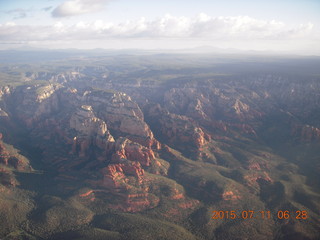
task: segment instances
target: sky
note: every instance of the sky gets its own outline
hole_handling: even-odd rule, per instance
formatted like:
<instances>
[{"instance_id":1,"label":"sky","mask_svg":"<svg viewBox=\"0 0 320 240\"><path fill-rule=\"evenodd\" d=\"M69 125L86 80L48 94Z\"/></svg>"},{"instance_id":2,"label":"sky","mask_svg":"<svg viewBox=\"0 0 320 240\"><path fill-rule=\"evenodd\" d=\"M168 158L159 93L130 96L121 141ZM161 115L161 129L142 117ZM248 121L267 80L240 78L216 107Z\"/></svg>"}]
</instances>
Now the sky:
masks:
<instances>
[{"instance_id":1,"label":"sky","mask_svg":"<svg viewBox=\"0 0 320 240\"><path fill-rule=\"evenodd\" d=\"M58 49L71 48L92 49L96 48L115 49L181 49L210 47L215 48L278 52L309 55L320 55L320 0L177 0L164 0L158 1L142 0L5 0L0 0L0 49L16 48L23 46Z\"/></svg>"}]
</instances>

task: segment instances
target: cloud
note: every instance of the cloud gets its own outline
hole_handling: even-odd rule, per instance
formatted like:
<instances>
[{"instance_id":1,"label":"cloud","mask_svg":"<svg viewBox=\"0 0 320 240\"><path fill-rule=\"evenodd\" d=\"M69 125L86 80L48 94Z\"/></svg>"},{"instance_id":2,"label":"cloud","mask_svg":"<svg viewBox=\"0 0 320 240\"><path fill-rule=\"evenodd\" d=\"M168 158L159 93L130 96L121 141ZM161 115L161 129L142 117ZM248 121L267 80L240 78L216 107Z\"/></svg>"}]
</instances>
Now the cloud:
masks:
<instances>
[{"instance_id":1,"label":"cloud","mask_svg":"<svg viewBox=\"0 0 320 240\"><path fill-rule=\"evenodd\" d=\"M90 23L82 24L81 31L90 31L95 35L110 37L139 38L197 38L214 39L218 40L223 39L283 39L307 37L313 30L313 24L309 23L295 26L290 26L282 22L273 20L270 21L254 19L247 16L225 17L211 17L205 14L200 14L193 18L179 17L168 15L158 19L149 21L144 18L142 18L137 21L129 21L117 24L107 23L100 22L98 26L97 23ZM73 31L79 30L78 26L74 26Z\"/></svg>"},{"instance_id":2,"label":"cloud","mask_svg":"<svg viewBox=\"0 0 320 240\"><path fill-rule=\"evenodd\" d=\"M298 25L289 25L283 22L272 20L268 21L251 18L247 16L225 17L212 17L205 14L200 14L191 18L166 15L160 18L152 20L141 18L136 21L128 21L115 24L116 23L105 22L100 20L91 22L79 22L72 24L66 24L61 21L57 22L52 25L17 25L13 23L0 24L0 41L18 41L22 39L29 41L60 41L95 40L118 39L160 39L201 40L226 41L243 41L248 42L264 40L290 40L294 41L319 39L319 34L312 23L302 23Z\"/></svg>"},{"instance_id":3,"label":"cloud","mask_svg":"<svg viewBox=\"0 0 320 240\"><path fill-rule=\"evenodd\" d=\"M68 0L63 3L57 7L52 11L52 16L56 18L64 17L68 17L72 16L85 14L99 11L103 10L105 6L109 0Z\"/></svg>"}]
</instances>

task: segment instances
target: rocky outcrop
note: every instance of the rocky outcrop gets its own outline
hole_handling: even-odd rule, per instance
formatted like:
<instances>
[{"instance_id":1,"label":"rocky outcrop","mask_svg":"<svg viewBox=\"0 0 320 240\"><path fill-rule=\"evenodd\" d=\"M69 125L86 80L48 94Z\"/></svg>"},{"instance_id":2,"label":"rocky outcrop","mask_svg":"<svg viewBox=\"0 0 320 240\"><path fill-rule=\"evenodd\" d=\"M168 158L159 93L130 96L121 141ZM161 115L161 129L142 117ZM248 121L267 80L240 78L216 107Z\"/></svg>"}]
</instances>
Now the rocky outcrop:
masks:
<instances>
[{"instance_id":1,"label":"rocky outcrop","mask_svg":"<svg viewBox=\"0 0 320 240\"><path fill-rule=\"evenodd\" d=\"M164 102L168 110L174 113L182 114L198 121L203 124L208 125L213 121L220 120L237 120L243 122L261 117L262 115L259 109L255 109L256 105L252 107L247 103L248 99L260 97L254 92L245 92L246 94L250 94L250 96L244 96L242 89L236 89L233 87L224 85L222 89L219 87L219 83L215 86L213 86L209 83L201 83L209 86L199 86L196 84L190 84L191 86L185 86L182 88L172 88L164 94Z\"/></svg>"},{"instance_id":2,"label":"rocky outcrop","mask_svg":"<svg viewBox=\"0 0 320 240\"><path fill-rule=\"evenodd\" d=\"M123 159L118 163L114 164L110 164L106 167L101 170L103 178L98 184L105 189L117 199L117 200L109 204L109 207L123 211L128 212L137 212L156 207L159 202L159 198L149 192L148 182L145 178L143 170L140 163L136 161L131 161Z\"/></svg>"},{"instance_id":3,"label":"rocky outcrop","mask_svg":"<svg viewBox=\"0 0 320 240\"><path fill-rule=\"evenodd\" d=\"M271 183L275 182L273 180L266 171L252 171L254 172L250 172L245 176L244 177L245 180L247 185L252 188L252 191L256 191L260 188L259 185L259 181L262 181L267 183Z\"/></svg>"},{"instance_id":4,"label":"rocky outcrop","mask_svg":"<svg viewBox=\"0 0 320 240\"><path fill-rule=\"evenodd\" d=\"M126 176L134 176L138 183L142 183L144 174L144 170L142 169L140 163L138 162L134 162L122 160L121 163L114 164L110 164L106 167L101 170L101 171L103 175L103 179L101 185L111 191L116 191L122 188L127 190L128 186L129 180Z\"/></svg>"},{"instance_id":5,"label":"rocky outcrop","mask_svg":"<svg viewBox=\"0 0 320 240\"><path fill-rule=\"evenodd\" d=\"M79 134L89 136L93 135L104 136L107 132L107 127L106 123L102 120L98 118L96 118L94 114L91 106L87 105L83 105L71 116L70 123L70 128L75 129Z\"/></svg>"},{"instance_id":6,"label":"rocky outcrop","mask_svg":"<svg viewBox=\"0 0 320 240\"><path fill-rule=\"evenodd\" d=\"M203 131L203 129L196 124L193 120L185 116L170 113L164 109L161 108L159 104L151 107L148 111L148 117L159 134L167 140L169 144L171 144L182 147L187 148L193 148L197 150L201 149L206 143L210 141L211 137Z\"/></svg>"},{"instance_id":7,"label":"rocky outcrop","mask_svg":"<svg viewBox=\"0 0 320 240\"><path fill-rule=\"evenodd\" d=\"M42 72L44 71L36 72L26 72L25 74L24 81L44 80L51 81L49 82L66 83L72 81L78 80L82 78L85 79L85 74L83 74L76 70L72 71L69 71L60 73L52 72Z\"/></svg>"},{"instance_id":8,"label":"rocky outcrop","mask_svg":"<svg viewBox=\"0 0 320 240\"><path fill-rule=\"evenodd\" d=\"M225 191L222 195L222 199L225 201L235 201L241 199L241 197L238 192L239 191Z\"/></svg>"},{"instance_id":9,"label":"rocky outcrop","mask_svg":"<svg viewBox=\"0 0 320 240\"><path fill-rule=\"evenodd\" d=\"M82 157L86 156L87 151L92 144L102 149L106 152L110 149L111 145L110 143L114 142L114 138L108 131L106 123L102 120L96 117L93 111L91 106L87 105L83 105L70 117L70 128L76 130L77 135L74 137L72 150L75 154L79 145L79 156Z\"/></svg>"},{"instance_id":10,"label":"rocky outcrop","mask_svg":"<svg viewBox=\"0 0 320 240\"><path fill-rule=\"evenodd\" d=\"M151 161L155 160L155 155L152 149L143 146L138 143L130 141L129 139L124 138L120 137L115 143L115 152L112 156L112 162L119 162L123 159L127 159L131 161L135 161L140 163L143 166L150 166Z\"/></svg>"},{"instance_id":11,"label":"rocky outcrop","mask_svg":"<svg viewBox=\"0 0 320 240\"><path fill-rule=\"evenodd\" d=\"M109 207L127 212L137 212L156 207L159 202L159 198L150 191L150 186L153 182L153 180L146 176L144 168L148 167L152 170L155 164L159 168L165 168L161 163L156 160L155 153L151 149L141 145L126 138L120 137L113 144L111 162L105 167L100 170L102 176L102 180L92 182L92 186L99 186L100 190L97 191L106 191L110 194L113 195L117 203L111 203Z\"/></svg>"},{"instance_id":12,"label":"rocky outcrop","mask_svg":"<svg viewBox=\"0 0 320 240\"><path fill-rule=\"evenodd\" d=\"M13 90L8 103L15 106L15 113L17 117L29 127L32 127L40 121L54 113L59 110L59 98L57 92L63 86L56 84L50 84L46 85L40 85L24 86L18 87Z\"/></svg>"},{"instance_id":13,"label":"rocky outcrop","mask_svg":"<svg viewBox=\"0 0 320 240\"><path fill-rule=\"evenodd\" d=\"M19 183L15 177L13 170L16 171L32 171L32 169L28 160L23 156L18 153L16 149L15 149L11 146L5 144L2 140L2 135L0 132L0 187L1 189L1 184L7 187L11 186L14 187L18 185Z\"/></svg>"},{"instance_id":14,"label":"rocky outcrop","mask_svg":"<svg viewBox=\"0 0 320 240\"><path fill-rule=\"evenodd\" d=\"M159 142L154 139L154 136L148 125L144 122L144 116L139 106L127 95L123 93L117 92L117 93L101 91L86 91L83 95L82 100L87 103L91 104L93 108L97 109L97 116L102 119L107 123L109 128L117 132L117 137L119 136L126 137L130 139L138 142L143 145L147 147L152 147L158 149L160 146Z\"/></svg>"},{"instance_id":15,"label":"rocky outcrop","mask_svg":"<svg viewBox=\"0 0 320 240\"><path fill-rule=\"evenodd\" d=\"M4 96L6 96L10 94L11 92L11 90L9 86L3 86L5 87L0 87L0 100L2 100Z\"/></svg>"},{"instance_id":16,"label":"rocky outcrop","mask_svg":"<svg viewBox=\"0 0 320 240\"><path fill-rule=\"evenodd\" d=\"M10 148L11 149L10 151L3 142L2 139L2 135L0 132L0 164L2 164L10 168L12 168L19 171L29 171L32 169L30 165L28 160L24 157L22 155L18 154L16 149L14 149L11 145Z\"/></svg>"}]
</instances>

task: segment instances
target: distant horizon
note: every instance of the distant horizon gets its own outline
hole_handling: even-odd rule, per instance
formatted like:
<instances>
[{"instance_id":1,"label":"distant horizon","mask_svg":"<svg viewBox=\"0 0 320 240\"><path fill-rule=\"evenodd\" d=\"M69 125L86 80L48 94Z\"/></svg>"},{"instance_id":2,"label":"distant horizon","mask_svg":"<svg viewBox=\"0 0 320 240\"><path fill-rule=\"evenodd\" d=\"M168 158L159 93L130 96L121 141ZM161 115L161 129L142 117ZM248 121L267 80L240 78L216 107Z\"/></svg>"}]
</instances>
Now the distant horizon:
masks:
<instances>
[{"instance_id":1,"label":"distant horizon","mask_svg":"<svg viewBox=\"0 0 320 240\"><path fill-rule=\"evenodd\" d=\"M257 55L268 56L290 56L313 57L320 57L320 52L319 54L305 53L298 53L287 51L278 51L258 50L230 48L223 48L201 45L203 46L184 48L137 48L133 47L129 48L105 48L101 47L83 48L70 47L60 48L50 48L42 46L22 45L18 47L13 46L4 49L0 49L0 51L26 51L30 52L37 51L41 52L50 51L82 51L87 52L94 51L127 52L144 52L153 53L160 54L158 53L169 54L200 54L209 55L214 54L225 55L236 55L253 56Z\"/></svg>"}]
</instances>

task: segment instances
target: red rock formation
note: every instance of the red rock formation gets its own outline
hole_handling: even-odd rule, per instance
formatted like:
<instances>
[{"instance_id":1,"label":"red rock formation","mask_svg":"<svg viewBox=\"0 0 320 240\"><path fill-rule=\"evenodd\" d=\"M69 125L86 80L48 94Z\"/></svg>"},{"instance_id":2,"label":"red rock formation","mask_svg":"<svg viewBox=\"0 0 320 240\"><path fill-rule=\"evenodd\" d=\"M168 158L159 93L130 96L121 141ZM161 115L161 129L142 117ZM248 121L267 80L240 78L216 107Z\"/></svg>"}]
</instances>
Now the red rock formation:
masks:
<instances>
[{"instance_id":1,"label":"red rock formation","mask_svg":"<svg viewBox=\"0 0 320 240\"><path fill-rule=\"evenodd\" d=\"M178 204L179 208L186 209L194 208L195 206L199 204L199 201L195 200L189 200L191 201L186 201L182 203Z\"/></svg>"},{"instance_id":2,"label":"red rock formation","mask_svg":"<svg viewBox=\"0 0 320 240\"><path fill-rule=\"evenodd\" d=\"M260 164L256 162L251 162L250 164L249 162L248 169L251 170L261 170Z\"/></svg>"},{"instance_id":3,"label":"red rock formation","mask_svg":"<svg viewBox=\"0 0 320 240\"><path fill-rule=\"evenodd\" d=\"M125 163L110 164L106 167L101 170L101 171L103 175L102 185L106 188L111 189L112 191L116 188L126 188L126 183L128 182L127 175L135 177L140 184L143 181L144 171L141 167L140 163L138 162L128 162L121 161Z\"/></svg>"},{"instance_id":4,"label":"red rock formation","mask_svg":"<svg viewBox=\"0 0 320 240\"><path fill-rule=\"evenodd\" d=\"M101 171L103 175L103 180L102 185L107 188L111 189L118 188L121 186L121 183L126 183L125 174L124 176L123 170L120 165L116 164L111 164L107 167L102 169Z\"/></svg>"},{"instance_id":5,"label":"red rock formation","mask_svg":"<svg viewBox=\"0 0 320 240\"><path fill-rule=\"evenodd\" d=\"M109 191L109 194L113 194L117 199L117 204L110 204L109 207L127 212L137 212L152 208L158 205L160 199L154 195L149 193L148 181L145 177L141 162L146 166L147 161L146 159L154 158L153 154L149 154L151 150L136 143L132 143L129 139L121 138L117 140L115 149L117 150L115 154L112 155L113 163L109 165L101 170L103 177L102 181L97 182L100 186Z\"/></svg>"},{"instance_id":6,"label":"red rock formation","mask_svg":"<svg viewBox=\"0 0 320 240\"><path fill-rule=\"evenodd\" d=\"M93 193L95 191L92 190L90 190L84 193L79 195L81 197L87 197Z\"/></svg>"},{"instance_id":7,"label":"red rock formation","mask_svg":"<svg viewBox=\"0 0 320 240\"><path fill-rule=\"evenodd\" d=\"M199 149L205 145L211 139L210 135L206 134L201 127L200 127L191 119L185 116L170 113L166 110L162 109L160 105L155 105L149 109L149 116L154 122L155 127L159 130L164 137L167 138L170 143L177 145L183 145L186 147L191 147Z\"/></svg>"},{"instance_id":8,"label":"red rock formation","mask_svg":"<svg viewBox=\"0 0 320 240\"><path fill-rule=\"evenodd\" d=\"M258 180L261 179L265 181L266 182L273 183L273 181L269 175L266 171L260 172L262 171L252 172L244 177L244 178L246 181L248 186L255 187L253 188L258 188L259 184L258 185Z\"/></svg>"},{"instance_id":9,"label":"red rock formation","mask_svg":"<svg viewBox=\"0 0 320 240\"><path fill-rule=\"evenodd\" d=\"M82 105L71 117L69 122L70 128L76 130L77 134L73 139L72 148L72 153L78 153L80 157L86 157L89 149L92 145L96 146L103 150L105 153L109 151L114 140L112 136L108 131L106 123L102 120L96 117L91 106L87 105Z\"/></svg>"},{"instance_id":10,"label":"red rock formation","mask_svg":"<svg viewBox=\"0 0 320 240\"><path fill-rule=\"evenodd\" d=\"M225 191L222 195L222 199L226 201L232 201L241 199L241 198L239 194L240 193L235 193L232 191Z\"/></svg>"},{"instance_id":11,"label":"red rock formation","mask_svg":"<svg viewBox=\"0 0 320 240\"><path fill-rule=\"evenodd\" d=\"M150 166L151 161L155 160L155 156L153 150L149 148L147 148L135 142L130 141L129 139L123 138L118 138L115 144L115 148L116 152L112 155L112 162L116 163L121 161L121 159L127 159L131 161L135 161L141 163L142 166Z\"/></svg>"},{"instance_id":12,"label":"red rock formation","mask_svg":"<svg viewBox=\"0 0 320 240\"><path fill-rule=\"evenodd\" d=\"M203 132L203 130L199 127L198 127L194 129L194 133L192 137L195 144L199 149L209 141L210 141L211 138L210 135L207 134Z\"/></svg>"},{"instance_id":13,"label":"red rock formation","mask_svg":"<svg viewBox=\"0 0 320 240\"><path fill-rule=\"evenodd\" d=\"M107 190L108 195L113 195L117 200L114 202L109 204L109 208L116 209L126 212L138 212L155 207L159 204L159 198L154 195L149 193L149 187L145 185L149 182L144 179L144 171L141 167L140 162L132 162L127 160L117 164L111 164L101 170L101 172L103 175L103 180L97 183L102 187ZM83 195L90 196L90 191L89 191ZM97 190L94 192L103 192L103 190ZM135 181L133 181L129 176L134 177Z\"/></svg>"},{"instance_id":14,"label":"red rock formation","mask_svg":"<svg viewBox=\"0 0 320 240\"><path fill-rule=\"evenodd\" d=\"M148 138L135 136L129 135L125 137L132 141L140 144L148 148L156 150L160 150L161 148L161 143L153 137L153 133L152 136L150 136L146 137Z\"/></svg>"},{"instance_id":15,"label":"red rock formation","mask_svg":"<svg viewBox=\"0 0 320 240\"><path fill-rule=\"evenodd\" d=\"M185 197L183 193L179 192L179 190L175 188L174 190L173 188L173 194L170 198L170 199L175 200L184 199Z\"/></svg>"},{"instance_id":16,"label":"red rock formation","mask_svg":"<svg viewBox=\"0 0 320 240\"><path fill-rule=\"evenodd\" d=\"M138 162L133 162L133 163L129 165L130 164L122 164L121 166L123 170L123 172L127 175L131 175L136 177L141 184L142 180L142 179L144 175L144 171L141 167L140 163Z\"/></svg>"},{"instance_id":17,"label":"red rock formation","mask_svg":"<svg viewBox=\"0 0 320 240\"><path fill-rule=\"evenodd\" d=\"M86 91L82 99L86 104L90 104L93 108L102 109L98 114L99 118L105 121L110 129L118 132L120 136L129 138L134 141L138 142L142 145L146 147L151 147L155 148L159 147L159 143L155 140L152 132L149 127L145 122L143 113L140 108L138 104L132 101L131 97L125 94L120 92L114 93L108 93L101 91L94 92L90 91Z\"/></svg>"}]
</instances>

